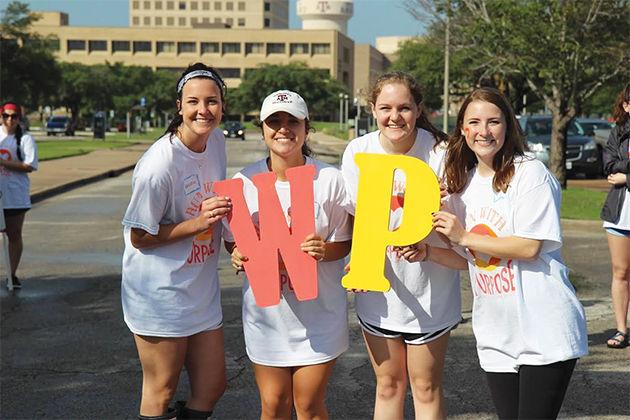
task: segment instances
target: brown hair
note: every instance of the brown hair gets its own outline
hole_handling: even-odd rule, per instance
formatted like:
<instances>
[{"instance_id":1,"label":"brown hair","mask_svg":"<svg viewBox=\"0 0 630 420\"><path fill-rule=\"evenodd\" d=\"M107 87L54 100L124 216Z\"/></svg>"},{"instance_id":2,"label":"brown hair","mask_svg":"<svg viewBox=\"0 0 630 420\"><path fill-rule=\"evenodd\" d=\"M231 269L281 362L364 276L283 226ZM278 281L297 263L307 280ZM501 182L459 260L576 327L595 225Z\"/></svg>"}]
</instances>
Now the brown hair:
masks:
<instances>
[{"instance_id":1,"label":"brown hair","mask_svg":"<svg viewBox=\"0 0 630 420\"><path fill-rule=\"evenodd\" d=\"M630 115L623 108L623 102L630 104L630 82L625 87L619 94L616 102L613 108L613 117L615 121L617 126L623 126L630 119Z\"/></svg>"},{"instance_id":2,"label":"brown hair","mask_svg":"<svg viewBox=\"0 0 630 420\"><path fill-rule=\"evenodd\" d=\"M207 66L202 63L198 62L187 67L178 80L176 87L179 86L180 81L189 73L198 70L203 70L208 71L213 74L215 78L200 76L209 80L213 80L218 86L220 91L222 106L222 114L226 115L226 104L225 100L226 90L226 86L219 74L214 68ZM169 124L164 134L170 133L171 136L176 135L179 127L183 122L183 118L178 111ZM181 102L183 89L177 93L177 99Z\"/></svg>"},{"instance_id":3,"label":"brown hair","mask_svg":"<svg viewBox=\"0 0 630 420\"><path fill-rule=\"evenodd\" d=\"M507 127L503 146L496 154L493 159L493 168L495 172L493 179L493 188L496 192L501 191L506 193L515 171L514 162L515 157L524 155L526 149L526 142L513 110L506 98L495 88L483 87L474 90L464 101L458 113L456 126L448 141L445 165L445 173L449 192L456 193L462 192L467 182L468 172L477 165L477 159L473 151L468 147L465 136L462 134L465 112L472 101L480 101L492 103L500 109L506 121Z\"/></svg>"},{"instance_id":4,"label":"brown hair","mask_svg":"<svg viewBox=\"0 0 630 420\"><path fill-rule=\"evenodd\" d=\"M422 105L423 100L423 96L421 87L414 77L407 73L398 71L381 74L372 87L369 96L369 102L375 107L377 99L385 85L399 83L407 87L419 108L420 114L416 122L416 127L421 128L431 133L434 137L437 144L447 140L448 136L443 132L434 126L428 119L426 111Z\"/></svg>"}]
</instances>

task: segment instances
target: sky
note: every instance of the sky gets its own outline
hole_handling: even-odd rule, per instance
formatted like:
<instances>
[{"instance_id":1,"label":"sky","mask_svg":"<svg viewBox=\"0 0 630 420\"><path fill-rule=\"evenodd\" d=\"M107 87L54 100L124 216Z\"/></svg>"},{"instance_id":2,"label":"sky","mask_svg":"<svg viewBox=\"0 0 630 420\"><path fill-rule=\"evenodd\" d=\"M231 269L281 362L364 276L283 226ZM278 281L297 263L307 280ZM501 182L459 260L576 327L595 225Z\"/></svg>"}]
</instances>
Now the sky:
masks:
<instances>
[{"instance_id":1,"label":"sky","mask_svg":"<svg viewBox=\"0 0 630 420\"><path fill-rule=\"evenodd\" d=\"M374 44L376 36L417 35L423 31L421 25L402 8L402 0L354 0L354 14L348 25L349 36L358 44ZM28 4L32 11L61 11L69 14L70 26L129 26L128 0L19 0ZM296 13L296 6L297 0L289 0L290 8L290 28L301 28L301 22ZM3 10L9 0L0 0L0 5Z\"/></svg>"}]
</instances>

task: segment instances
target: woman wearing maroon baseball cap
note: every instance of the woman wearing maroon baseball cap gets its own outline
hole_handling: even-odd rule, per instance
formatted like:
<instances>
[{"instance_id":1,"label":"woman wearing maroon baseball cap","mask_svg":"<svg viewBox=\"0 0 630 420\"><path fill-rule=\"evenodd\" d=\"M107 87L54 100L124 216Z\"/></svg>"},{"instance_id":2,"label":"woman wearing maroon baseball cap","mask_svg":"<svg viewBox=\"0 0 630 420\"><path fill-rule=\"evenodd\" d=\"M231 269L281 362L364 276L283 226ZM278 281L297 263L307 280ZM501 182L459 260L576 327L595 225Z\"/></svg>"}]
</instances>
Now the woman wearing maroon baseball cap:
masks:
<instances>
[{"instance_id":1,"label":"woman wearing maroon baseball cap","mask_svg":"<svg viewBox=\"0 0 630 420\"><path fill-rule=\"evenodd\" d=\"M6 232L9 242L9 253L13 288L21 288L21 283L16 274L23 248L22 229L26 212L31 208L30 193L29 195L30 182L27 174L37 169L38 164L37 153L37 147L32 137L23 131L19 123L21 118L21 107L14 103L5 103L0 110L2 118L2 125L0 129L0 186L2 194L2 201L6 227Z\"/></svg>"}]
</instances>

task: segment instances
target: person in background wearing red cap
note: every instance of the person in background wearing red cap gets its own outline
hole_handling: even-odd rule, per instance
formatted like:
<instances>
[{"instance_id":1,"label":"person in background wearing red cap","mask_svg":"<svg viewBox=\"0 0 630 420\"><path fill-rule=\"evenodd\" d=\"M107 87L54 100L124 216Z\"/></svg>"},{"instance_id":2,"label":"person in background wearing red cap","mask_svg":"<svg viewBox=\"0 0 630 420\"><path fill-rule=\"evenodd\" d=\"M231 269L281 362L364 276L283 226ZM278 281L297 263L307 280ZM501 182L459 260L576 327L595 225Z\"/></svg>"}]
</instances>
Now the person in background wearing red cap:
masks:
<instances>
[{"instance_id":1,"label":"person in background wearing red cap","mask_svg":"<svg viewBox=\"0 0 630 420\"><path fill-rule=\"evenodd\" d=\"M27 174L37 169L38 164L36 143L32 137L23 131L19 123L21 116L21 109L16 103L6 103L1 107L2 125L0 129L0 184L6 228L6 232L9 242L9 251L13 288L21 288L21 284L16 275L17 270L23 250L22 229L26 212L31 208L30 193L29 195L30 182Z\"/></svg>"}]
</instances>

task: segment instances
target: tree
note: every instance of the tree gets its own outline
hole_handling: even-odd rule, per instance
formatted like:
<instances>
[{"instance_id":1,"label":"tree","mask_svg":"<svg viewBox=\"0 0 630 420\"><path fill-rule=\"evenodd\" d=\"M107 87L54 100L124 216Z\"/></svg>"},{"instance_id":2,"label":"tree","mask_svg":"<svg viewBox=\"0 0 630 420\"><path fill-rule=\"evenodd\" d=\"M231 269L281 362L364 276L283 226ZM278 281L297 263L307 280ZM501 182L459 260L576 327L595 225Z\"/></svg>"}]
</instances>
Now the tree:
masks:
<instances>
[{"instance_id":1,"label":"tree","mask_svg":"<svg viewBox=\"0 0 630 420\"><path fill-rule=\"evenodd\" d=\"M239 87L235 90L228 90L228 112L245 113L258 110L266 96L277 90L286 89L298 92L305 100L308 105L312 120L314 115L327 116L334 112L338 103L338 94L347 92L345 87L339 82L331 78L327 71L309 68L305 63L292 63L287 65L263 65L258 68L246 72Z\"/></svg>"},{"instance_id":2,"label":"tree","mask_svg":"<svg viewBox=\"0 0 630 420\"><path fill-rule=\"evenodd\" d=\"M562 184L566 187L566 170L565 166L566 136L568 125L572 118L581 113L584 103L596 93L607 81L622 75L626 80L630 72L630 25L626 24L630 12L630 2L626 0L538 0L525 2L517 0L461 0L451 2L453 13L459 24L453 28L454 44L472 53L474 60L486 73L521 77L534 94L543 100L553 117L550 162L550 169ZM426 0L414 0L420 3Z\"/></svg>"},{"instance_id":3,"label":"tree","mask_svg":"<svg viewBox=\"0 0 630 420\"><path fill-rule=\"evenodd\" d=\"M27 4L13 1L2 12L0 23L0 83L2 100L12 100L31 108L40 105L45 105L56 90L60 79L59 69L51 52L50 44L56 41L51 37L44 38L30 31L31 26L40 16L30 12Z\"/></svg>"}]
</instances>

